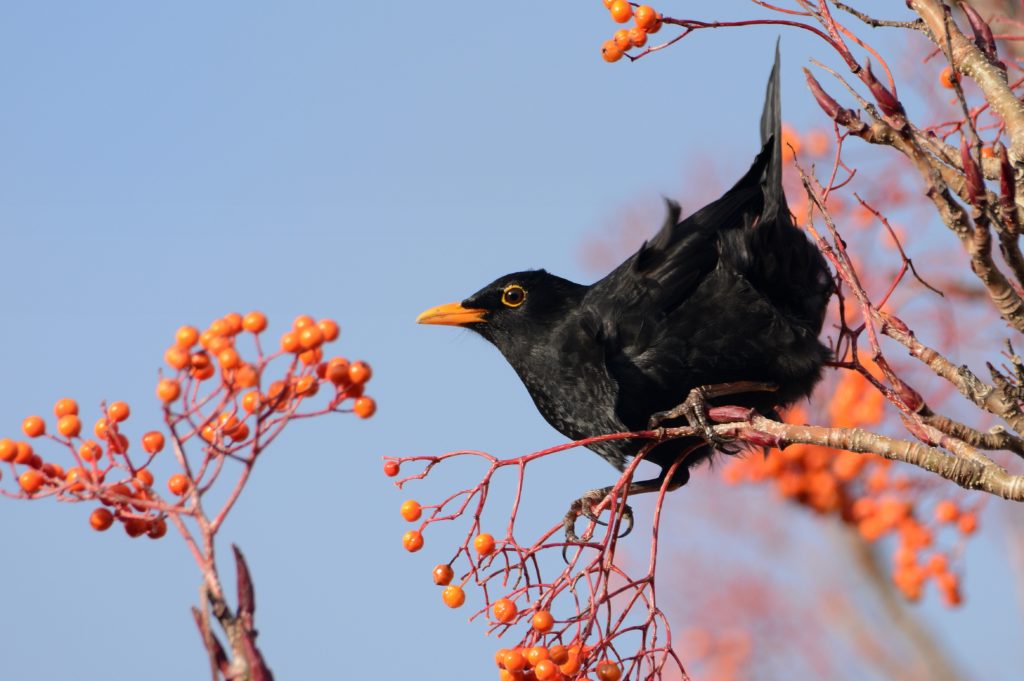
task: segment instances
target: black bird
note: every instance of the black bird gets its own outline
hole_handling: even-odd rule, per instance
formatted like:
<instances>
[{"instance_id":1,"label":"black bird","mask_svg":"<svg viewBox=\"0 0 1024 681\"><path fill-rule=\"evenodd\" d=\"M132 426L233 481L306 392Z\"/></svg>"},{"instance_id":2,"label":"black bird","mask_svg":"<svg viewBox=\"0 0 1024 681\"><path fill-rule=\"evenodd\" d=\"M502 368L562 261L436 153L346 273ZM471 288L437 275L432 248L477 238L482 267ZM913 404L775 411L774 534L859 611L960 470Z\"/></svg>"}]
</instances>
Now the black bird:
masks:
<instances>
[{"instance_id":1,"label":"black bird","mask_svg":"<svg viewBox=\"0 0 1024 681\"><path fill-rule=\"evenodd\" d=\"M632 484L629 494L658 490L672 464L685 455L688 465L680 466L668 486L675 488L689 480L688 467L708 458L720 441L710 434L702 404L695 410L693 389L747 381L771 385L773 389L731 395L726 403L753 407L767 416L811 393L831 352L818 339L833 284L823 256L794 223L783 192L779 80L779 48L769 80L760 126L762 147L749 170L722 197L680 221L679 205L667 200L668 214L658 234L601 280L587 287L537 269L501 277L463 301L430 309L419 315L418 323L466 326L494 344L517 372L545 420L570 439L634 430L684 415L692 425L701 425L707 437L670 440L657 444L644 458L662 467L661 477ZM632 439L591 444L590 448L620 470L646 444ZM578 503L601 501L607 488L587 493ZM571 512L567 519L567 537L573 535Z\"/></svg>"}]
</instances>

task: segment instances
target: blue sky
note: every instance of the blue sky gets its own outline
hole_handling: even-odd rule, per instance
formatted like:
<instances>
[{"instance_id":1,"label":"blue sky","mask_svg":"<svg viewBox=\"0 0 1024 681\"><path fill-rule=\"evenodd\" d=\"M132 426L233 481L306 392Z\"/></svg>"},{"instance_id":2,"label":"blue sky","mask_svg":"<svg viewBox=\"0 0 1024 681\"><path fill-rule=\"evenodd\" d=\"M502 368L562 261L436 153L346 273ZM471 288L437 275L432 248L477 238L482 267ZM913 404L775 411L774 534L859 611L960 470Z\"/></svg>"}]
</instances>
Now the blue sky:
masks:
<instances>
[{"instance_id":1,"label":"blue sky","mask_svg":"<svg viewBox=\"0 0 1024 681\"><path fill-rule=\"evenodd\" d=\"M709 176L708 155L725 175L746 167L756 148L757 118L776 33L767 29L699 34L661 55L633 64L604 64L598 49L615 28L598 2L492 6L482 3L7 3L0 12L0 87L0 253L2 258L0 435L15 434L24 415L48 412L57 397L75 396L90 424L102 399L126 399L133 405L132 435L159 425L152 392L163 351L180 323L203 325L230 311L264 310L276 336L299 313L336 318L343 328L337 351L372 363L379 415L366 423L344 415L293 425L260 464L222 537L246 551L258 590L257 622L266 656L280 679L365 673L400 679L442 659L455 661L425 678L470 679L488 671L495 643L464 615L442 607L428 573L449 554L441 534L413 557L401 550L398 505L409 495L426 500L452 484L439 479L400 494L380 474L380 457L475 448L510 457L563 441L538 416L518 380L493 349L466 332L413 325L421 309L464 297L502 273L538 266L584 282L592 278L579 257L584 240L603 234L625 207L679 194ZM87 529L88 506L4 501L0 506L5 546L0 578L7 585L0 634L5 679L200 679L206 665L187 608L197 600L198 573L178 540L131 541L117 530L101 536ZM597 457L576 451L537 483L539 516L555 519L581 491L610 482L612 471ZM933 613L950 640L1010 643L1021 631L1004 612L991 618L998 591L976 611ZM824 51L802 35L785 36L784 111L797 125L817 118L797 67ZM981 550L978 570L999 560ZM1011 667L990 667L992 679ZM338 650L351 655L339 669Z\"/></svg>"}]
</instances>

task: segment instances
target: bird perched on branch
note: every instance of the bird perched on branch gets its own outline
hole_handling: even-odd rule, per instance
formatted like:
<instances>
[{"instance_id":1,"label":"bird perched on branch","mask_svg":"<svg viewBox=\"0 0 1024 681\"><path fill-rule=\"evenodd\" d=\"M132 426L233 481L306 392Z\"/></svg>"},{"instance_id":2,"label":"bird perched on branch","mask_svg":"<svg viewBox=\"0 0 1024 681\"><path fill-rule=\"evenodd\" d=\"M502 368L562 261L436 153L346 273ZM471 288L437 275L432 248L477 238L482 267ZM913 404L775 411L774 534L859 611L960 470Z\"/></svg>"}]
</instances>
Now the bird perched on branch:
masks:
<instances>
[{"instance_id":1,"label":"bird perched on branch","mask_svg":"<svg viewBox=\"0 0 1024 681\"><path fill-rule=\"evenodd\" d=\"M419 316L418 323L462 326L473 330L495 345L517 372L546 421L572 440L669 424L684 418L704 433L704 437L661 441L644 455L662 468L659 478L632 483L629 495L659 490L671 465L686 456L667 485L674 489L689 480L688 468L710 456L722 443L707 424L704 400L729 395L726 403L752 407L767 416L811 393L831 352L818 339L833 284L822 254L794 224L783 192L778 46L759 125L762 147L749 170L722 197L681 220L679 206L669 200L666 219L658 233L611 273L588 287L537 269L502 276L461 302L428 309ZM594 443L589 447L621 471L646 443L636 439ZM584 505L576 515L590 515L586 502L599 503L611 488L588 492L575 506ZM574 539L572 511L567 518L567 536ZM758 383L761 389L739 392Z\"/></svg>"}]
</instances>

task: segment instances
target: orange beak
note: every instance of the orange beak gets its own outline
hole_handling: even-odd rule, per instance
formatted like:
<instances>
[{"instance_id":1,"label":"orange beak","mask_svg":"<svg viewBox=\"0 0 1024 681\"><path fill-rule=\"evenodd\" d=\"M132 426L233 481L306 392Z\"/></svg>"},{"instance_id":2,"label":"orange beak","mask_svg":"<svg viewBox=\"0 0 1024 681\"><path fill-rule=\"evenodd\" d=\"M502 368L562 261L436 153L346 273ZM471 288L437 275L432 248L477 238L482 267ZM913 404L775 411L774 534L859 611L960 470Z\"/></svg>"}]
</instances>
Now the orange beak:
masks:
<instances>
[{"instance_id":1,"label":"orange beak","mask_svg":"<svg viewBox=\"0 0 1024 681\"><path fill-rule=\"evenodd\" d=\"M459 303L450 303L426 310L417 317L417 323L422 324L447 325L460 326L473 323L484 323L487 310L466 308Z\"/></svg>"}]
</instances>

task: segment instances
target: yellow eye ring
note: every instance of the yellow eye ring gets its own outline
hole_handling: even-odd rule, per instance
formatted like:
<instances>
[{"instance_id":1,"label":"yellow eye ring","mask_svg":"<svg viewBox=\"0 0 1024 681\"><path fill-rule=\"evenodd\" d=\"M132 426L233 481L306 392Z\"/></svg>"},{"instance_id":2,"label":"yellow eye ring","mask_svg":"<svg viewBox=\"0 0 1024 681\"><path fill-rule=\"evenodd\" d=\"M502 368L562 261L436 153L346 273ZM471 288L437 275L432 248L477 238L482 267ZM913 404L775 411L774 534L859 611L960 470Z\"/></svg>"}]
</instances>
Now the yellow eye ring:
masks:
<instances>
[{"instance_id":1,"label":"yellow eye ring","mask_svg":"<svg viewBox=\"0 0 1024 681\"><path fill-rule=\"evenodd\" d=\"M524 288L517 284L512 284L505 287L503 291L501 300L504 305L510 308L517 308L524 304L526 299L526 292Z\"/></svg>"}]
</instances>

